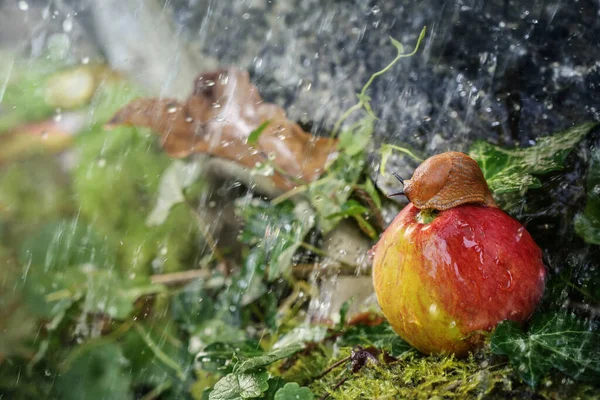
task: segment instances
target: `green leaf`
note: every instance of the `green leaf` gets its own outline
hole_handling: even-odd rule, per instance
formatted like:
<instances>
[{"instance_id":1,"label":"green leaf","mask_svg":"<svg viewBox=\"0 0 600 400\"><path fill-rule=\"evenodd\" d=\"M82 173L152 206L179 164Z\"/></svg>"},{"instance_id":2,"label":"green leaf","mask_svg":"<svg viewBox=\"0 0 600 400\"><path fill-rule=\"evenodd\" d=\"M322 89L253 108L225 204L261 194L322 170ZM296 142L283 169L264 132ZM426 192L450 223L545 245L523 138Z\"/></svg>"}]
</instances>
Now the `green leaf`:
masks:
<instances>
[{"instance_id":1,"label":"green leaf","mask_svg":"<svg viewBox=\"0 0 600 400\"><path fill-rule=\"evenodd\" d=\"M340 211L327 216L327 219L342 218L359 216L365 214L369 212L369 210L357 201L350 199L343 204Z\"/></svg>"},{"instance_id":2,"label":"green leaf","mask_svg":"<svg viewBox=\"0 0 600 400\"><path fill-rule=\"evenodd\" d=\"M288 383L282 388L277 391L274 398L276 400L314 400L314 395L311 390L307 387L300 387L298 383L292 382L293 383Z\"/></svg>"},{"instance_id":3,"label":"green leaf","mask_svg":"<svg viewBox=\"0 0 600 400\"><path fill-rule=\"evenodd\" d=\"M175 160L163 173L158 189L157 203L146 220L146 224L151 226L163 224L167 219L169 212L174 205L181 203L185 201L184 190L197 180L200 174L200 164L196 162L192 162L187 164L179 160Z\"/></svg>"},{"instance_id":4,"label":"green leaf","mask_svg":"<svg viewBox=\"0 0 600 400\"><path fill-rule=\"evenodd\" d=\"M367 192L367 193L371 198L373 202L378 209L381 209L382 205L381 199L379 193L375 187L371 179L370 178L366 178L365 182L360 187Z\"/></svg>"},{"instance_id":5,"label":"green leaf","mask_svg":"<svg viewBox=\"0 0 600 400\"><path fill-rule=\"evenodd\" d=\"M536 144L528 148L505 149L499 146L493 145L484 141L477 141L472 145L469 153L478 163L481 168L491 190L497 194L517 191L523 193L528 189L541 187L541 183L537 176L553 171L562 170L566 158L575 145L594 127L597 123L586 123L547 137L540 138Z\"/></svg>"},{"instance_id":6,"label":"green leaf","mask_svg":"<svg viewBox=\"0 0 600 400\"><path fill-rule=\"evenodd\" d=\"M341 153L334 163L328 170L327 174L320 179L309 184L308 194L313 208L316 209L319 226L323 233L328 233L336 226L343 217L343 208L359 179L365 164L365 158L360 154L353 156L343 153Z\"/></svg>"},{"instance_id":7,"label":"green leaf","mask_svg":"<svg viewBox=\"0 0 600 400\"><path fill-rule=\"evenodd\" d=\"M414 350L412 347L398 336L387 322L374 326L359 325L350 327L337 341L337 346L352 347L358 345L370 345L386 351L393 356L400 356L406 353Z\"/></svg>"},{"instance_id":8,"label":"green leaf","mask_svg":"<svg viewBox=\"0 0 600 400\"><path fill-rule=\"evenodd\" d=\"M258 141L260 137L260 136L267 127L271 122L269 119L261 124L254 130L252 131L248 137L247 142L247 143L251 145L255 145Z\"/></svg>"},{"instance_id":9,"label":"green leaf","mask_svg":"<svg viewBox=\"0 0 600 400\"><path fill-rule=\"evenodd\" d=\"M600 245L600 150L596 149L592 155L589 167L587 182L587 201L585 209L583 213L576 216L575 221L575 231L588 243Z\"/></svg>"},{"instance_id":10,"label":"green leaf","mask_svg":"<svg viewBox=\"0 0 600 400\"><path fill-rule=\"evenodd\" d=\"M65 373L58 375L57 384L57 390L60 395L59 398L66 400L104 400L133 398L130 387L131 381L128 365L126 360L123 356L121 349L118 345L110 343L98 347L94 347L78 355L72 362Z\"/></svg>"},{"instance_id":11,"label":"green leaf","mask_svg":"<svg viewBox=\"0 0 600 400\"><path fill-rule=\"evenodd\" d=\"M76 265L91 264L100 267L111 267L114 262L114 255L112 250L93 230L91 226L87 226L76 220L71 220L45 224L37 233L30 237L22 244L20 252L20 260L23 265L30 265L43 270L44 273L52 272Z\"/></svg>"},{"instance_id":12,"label":"green leaf","mask_svg":"<svg viewBox=\"0 0 600 400\"><path fill-rule=\"evenodd\" d=\"M301 344L292 344L285 347L275 349L263 355L251 358L241 363L238 367L233 369L238 373L242 373L251 370L264 367L269 365L276 361L289 357L303 350L305 346Z\"/></svg>"},{"instance_id":13,"label":"green leaf","mask_svg":"<svg viewBox=\"0 0 600 400\"><path fill-rule=\"evenodd\" d=\"M235 360L246 359L250 359L261 356L265 354L257 341L247 340L242 342L219 342L213 343L207 346L195 356L195 363L200 366L202 370L216 372L226 369L231 373L231 368L226 368Z\"/></svg>"},{"instance_id":14,"label":"green leaf","mask_svg":"<svg viewBox=\"0 0 600 400\"><path fill-rule=\"evenodd\" d=\"M373 123L374 119L370 117L367 117L362 119L348 129L341 132L339 136L338 149L350 156L354 156L362 152L368 145L371 141L371 137L374 130Z\"/></svg>"},{"instance_id":15,"label":"green leaf","mask_svg":"<svg viewBox=\"0 0 600 400\"><path fill-rule=\"evenodd\" d=\"M240 374L236 373L228 374L217 382L209 396L209 400L236 400L250 398L255 398L261 396L268 388L268 372L256 372L254 373L244 373Z\"/></svg>"},{"instance_id":16,"label":"green leaf","mask_svg":"<svg viewBox=\"0 0 600 400\"><path fill-rule=\"evenodd\" d=\"M399 54L403 54L404 52L404 48L402 44L402 43L390 36L389 38L393 45L397 50Z\"/></svg>"},{"instance_id":17,"label":"green leaf","mask_svg":"<svg viewBox=\"0 0 600 400\"><path fill-rule=\"evenodd\" d=\"M491 349L496 354L504 354L508 356L518 375L531 386L535 387L540 380L550 369L554 368L559 370L575 379L592 381L600 378L600 334L590 322L582 321L572 314L556 313L538 315L532 322L528 333L524 333L515 322L505 321L498 325L491 339Z\"/></svg>"},{"instance_id":18,"label":"green leaf","mask_svg":"<svg viewBox=\"0 0 600 400\"><path fill-rule=\"evenodd\" d=\"M293 255L301 244L304 238L314 224L314 215L306 203L301 202L295 205L290 202L284 202L275 206L268 202L257 199L253 199L250 203L237 202L236 212L245 222L240 238L243 243L253 246L254 259L252 264L255 268L260 265L260 257L264 256L265 263L269 265L268 277L272 281L282 275L286 277L290 273Z\"/></svg>"}]
</instances>

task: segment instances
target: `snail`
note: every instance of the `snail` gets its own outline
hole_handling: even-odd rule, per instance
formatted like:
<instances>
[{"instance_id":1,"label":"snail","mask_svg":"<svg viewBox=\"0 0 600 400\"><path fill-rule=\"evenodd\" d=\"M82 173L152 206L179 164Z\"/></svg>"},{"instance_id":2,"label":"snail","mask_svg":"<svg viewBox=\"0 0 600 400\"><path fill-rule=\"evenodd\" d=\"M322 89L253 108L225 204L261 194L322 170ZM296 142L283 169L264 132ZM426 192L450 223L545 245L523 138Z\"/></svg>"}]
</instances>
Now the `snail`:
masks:
<instances>
[{"instance_id":1,"label":"snail","mask_svg":"<svg viewBox=\"0 0 600 400\"><path fill-rule=\"evenodd\" d=\"M483 174L476 161L464 153L458 152L446 152L430 157L415 169L412 179L404 180L397 173L393 174L403 185L403 190L389 196L404 195L419 209L433 209L443 211L466 203L477 203L492 207L497 207Z\"/></svg>"}]
</instances>

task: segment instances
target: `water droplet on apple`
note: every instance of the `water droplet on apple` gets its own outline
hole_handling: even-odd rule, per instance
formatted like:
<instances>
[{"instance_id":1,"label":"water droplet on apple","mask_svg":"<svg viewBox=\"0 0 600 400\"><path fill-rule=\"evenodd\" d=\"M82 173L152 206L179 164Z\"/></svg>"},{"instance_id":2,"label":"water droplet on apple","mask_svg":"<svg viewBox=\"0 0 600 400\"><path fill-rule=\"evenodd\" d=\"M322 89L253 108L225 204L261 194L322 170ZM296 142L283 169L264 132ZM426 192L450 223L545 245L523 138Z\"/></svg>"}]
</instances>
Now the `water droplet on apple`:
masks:
<instances>
[{"instance_id":1,"label":"water droplet on apple","mask_svg":"<svg viewBox=\"0 0 600 400\"><path fill-rule=\"evenodd\" d=\"M432 303L429 308L430 315L431 314L435 316L438 312L437 305L436 303Z\"/></svg>"}]
</instances>

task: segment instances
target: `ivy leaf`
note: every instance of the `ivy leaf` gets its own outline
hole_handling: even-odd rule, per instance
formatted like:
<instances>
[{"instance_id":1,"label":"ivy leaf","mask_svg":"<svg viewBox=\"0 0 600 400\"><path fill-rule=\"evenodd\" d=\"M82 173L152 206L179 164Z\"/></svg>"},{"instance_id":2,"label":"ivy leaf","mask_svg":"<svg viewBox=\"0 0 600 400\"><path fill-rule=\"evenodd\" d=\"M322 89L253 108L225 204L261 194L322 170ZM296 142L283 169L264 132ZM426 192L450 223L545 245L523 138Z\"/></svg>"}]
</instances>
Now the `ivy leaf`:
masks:
<instances>
[{"instance_id":1,"label":"ivy leaf","mask_svg":"<svg viewBox=\"0 0 600 400\"><path fill-rule=\"evenodd\" d=\"M59 398L67 400L78 400L82 399L97 400L122 399L133 398L130 390L131 378L127 362L122 353L121 349L118 345L110 343L98 347L94 347L78 355L70 364L67 371L59 376L57 382L57 390L60 395ZM76 349L70 354L74 354L80 349Z\"/></svg>"},{"instance_id":2,"label":"ivy leaf","mask_svg":"<svg viewBox=\"0 0 600 400\"><path fill-rule=\"evenodd\" d=\"M561 170L566 158L575 145L595 127L597 123L586 123L547 137L540 138L536 144L528 148L505 149L484 141L477 141L472 145L469 153L478 163L482 170L491 190L497 194L517 191L523 193L528 189L541 187L541 181L535 176L554 171Z\"/></svg>"},{"instance_id":3,"label":"ivy leaf","mask_svg":"<svg viewBox=\"0 0 600 400\"><path fill-rule=\"evenodd\" d=\"M250 398L255 398L261 396L268 388L268 373L263 371L264 372L244 373L232 373L225 376L216 383L213 390L209 396L209 400L236 400Z\"/></svg>"},{"instance_id":4,"label":"ivy leaf","mask_svg":"<svg viewBox=\"0 0 600 400\"><path fill-rule=\"evenodd\" d=\"M592 154L587 181L587 201L585 209L583 213L576 216L575 221L575 231L588 243L600 245L600 150L597 150Z\"/></svg>"},{"instance_id":5,"label":"ivy leaf","mask_svg":"<svg viewBox=\"0 0 600 400\"><path fill-rule=\"evenodd\" d=\"M577 380L597 380L600 376L600 334L595 327L571 314L556 313L540 315L534 319L528 333L524 333L515 322L505 321L498 325L491 339L491 347L494 354L506 354L514 366L517 374L531 386L535 387L540 380L550 369L555 368Z\"/></svg>"},{"instance_id":6,"label":"ivy leaf","mask_svg":"<svg viewBox=\"0 0 600 400\"><path fill-rule=\"evenodd\" d=\"M300 387L298 383L292 382L293 383L288 383L282 388L277 391L274 397L275 400L314 400L314 395L311 390L307 387Z\"/></svg>"},{"instance_id":7,"label":"ivy leaf","mask_svg":"<svg viewBox=\"0 0 600 400\"><path fill-rule=\"evenodd\" d=\"M370 345L388 352L391 356L400 356L414 349L396 334L388 323L385 322L376 326L358 325L350 327L337 341L337 345L347 347L353 347L357 345Z\"/></svg>"},{"instance_id":8,"label":"ivy leaf","mask_svg":"<svg viewBox=\"0 0 600 400\"><path fill-rule=\"evenodd\" d=\"M276 361L289 357L303 350L305 345L299 344L292 344L282 348L275 349L263 355L249 359L243 362L235 369L236 373L242 373L251 370L264 367L269 365Z\"/></svg>"},{"instance_id":9,"label":"ivy leaf","mask_svg":"<svg viewBox=\"0 0 600 400\"><path fill-rule=\"evenodd\" d=\"M268 277L272 281L282 275L288 275L291 268L293 255L300 246L304 238L314 224L314 215L306 203L301 202L295 205L290 202L284 202L275 206L268 202L257 199L253 199L250 203L238 203L236 209L237 213L245 222L244 227L240 236L240 241L254 247L253 252L260 252L252 257L264 256L269 266ZM259 265L255 261L254 265Z\"/></svg>"}]
</instances>

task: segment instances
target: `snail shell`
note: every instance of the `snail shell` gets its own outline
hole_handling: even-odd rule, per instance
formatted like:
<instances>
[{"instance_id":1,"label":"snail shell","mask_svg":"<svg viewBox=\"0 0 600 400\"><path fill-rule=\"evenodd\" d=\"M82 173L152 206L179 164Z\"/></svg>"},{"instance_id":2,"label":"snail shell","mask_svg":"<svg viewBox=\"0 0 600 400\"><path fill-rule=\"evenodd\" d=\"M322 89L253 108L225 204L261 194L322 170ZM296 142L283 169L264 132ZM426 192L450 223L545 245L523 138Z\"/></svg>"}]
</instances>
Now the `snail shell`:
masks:
<instances>
[{"instance_id":1,"label":"snail shell","mask_svg":"<svg viewBox=\"0 0 600 400\"><path fill-rule=\"evenodd\" d=\"M445 210L465 203L478 203L493 207L497 207L481 170L476 161L464 153L458 152L447 152L427 158L414 172L412 179L404 181L404 194L418 209L428 209Z\"/></svg>"}]
</instances>

